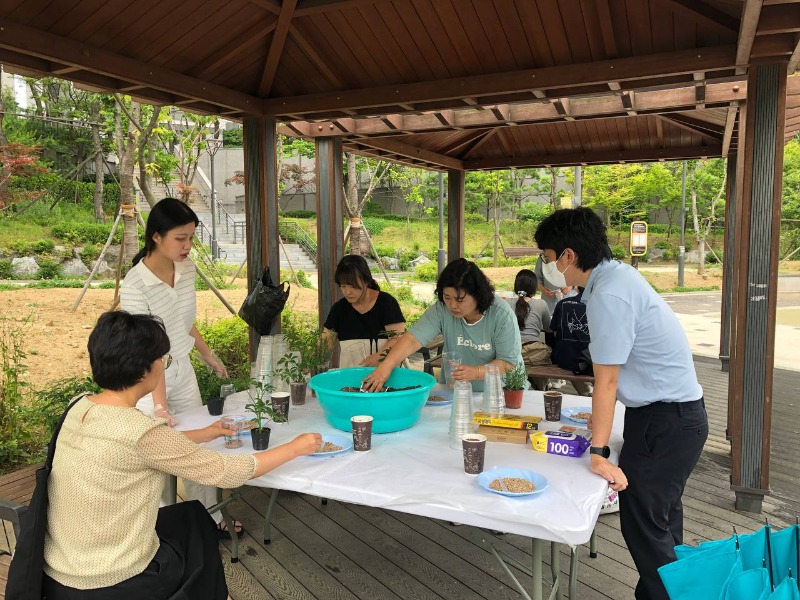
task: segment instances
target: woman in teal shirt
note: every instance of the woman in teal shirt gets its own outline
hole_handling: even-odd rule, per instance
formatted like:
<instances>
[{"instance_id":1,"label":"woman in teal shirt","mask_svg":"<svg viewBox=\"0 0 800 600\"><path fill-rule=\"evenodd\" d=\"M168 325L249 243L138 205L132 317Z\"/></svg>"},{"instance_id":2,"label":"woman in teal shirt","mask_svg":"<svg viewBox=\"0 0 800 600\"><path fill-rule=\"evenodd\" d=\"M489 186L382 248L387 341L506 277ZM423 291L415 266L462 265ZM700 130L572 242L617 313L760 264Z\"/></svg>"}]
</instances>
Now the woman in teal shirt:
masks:
<instances>
[{"instance_id":1,"label":"woman in teal shirt","mask_svg":"<svg viewBox=\"0 0 800 600\"><path fill-rule=\"evenodd\" d=\"M502 374L522 362L520 333L514 312L504 300L496 298L491 282L475 263L460 258L449 263L439 276L435 292L438 299L394 346L388 356L364 381L364 390L377 391L385 384L393 368L421 347L428 344L440 334L444 337L444 351L458 351L461 355L463 364L453 369L453 380L472 381L473 391L482 391L485 365L496 364Z\"/></svg>"}]
</instances>

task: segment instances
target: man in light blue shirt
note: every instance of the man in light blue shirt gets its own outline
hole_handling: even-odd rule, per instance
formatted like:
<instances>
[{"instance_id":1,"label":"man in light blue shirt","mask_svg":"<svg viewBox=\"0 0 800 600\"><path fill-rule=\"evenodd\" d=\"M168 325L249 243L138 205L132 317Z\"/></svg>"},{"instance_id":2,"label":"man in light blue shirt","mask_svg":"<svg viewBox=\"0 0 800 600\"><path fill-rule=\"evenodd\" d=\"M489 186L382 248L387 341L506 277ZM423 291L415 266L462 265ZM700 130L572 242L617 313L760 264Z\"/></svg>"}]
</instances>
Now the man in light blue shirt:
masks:
<instances>
[{"instance_id":1,"label":"man in light blue shirt","mask_svg":"<svg viewBox=\"0 0 800 600\"><path fill-rule=\"evenodd\" d=\"M620 491L620 520L622 532L640 575L635 594L637 600L669 600L657 571L659 567L675 560L674 546L682 543L683 519L681 498L685 484L701 453L708 434L707 416L687 339L671 309L634 268L612 260L605 229L601 219L588 208L558 210L541 223L535 234L536 243L543 252L545 278L558 287L570 285L584 287L582 301L586 306L595 381L592 403L592 428L591 469L608 480L612 489ZM625 405L624 443L617 466L608 461L608 443L617 399Z\"/></svg>"}]
</instances>

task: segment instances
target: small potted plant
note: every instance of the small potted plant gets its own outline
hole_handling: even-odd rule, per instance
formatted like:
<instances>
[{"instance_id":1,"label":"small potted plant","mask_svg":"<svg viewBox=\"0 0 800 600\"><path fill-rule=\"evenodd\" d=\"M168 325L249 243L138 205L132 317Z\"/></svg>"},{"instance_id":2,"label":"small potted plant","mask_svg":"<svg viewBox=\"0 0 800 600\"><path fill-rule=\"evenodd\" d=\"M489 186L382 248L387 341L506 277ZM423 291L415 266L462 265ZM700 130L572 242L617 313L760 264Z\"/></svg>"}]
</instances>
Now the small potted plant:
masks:
<instances>
[{"instance_id":1,"label":"small potted plant","mask_svg":"<svg viewBox=\"0 0 800 600\"><path fill-rule=\"evenodd\" d=\"M527 380L527 373L524 363L519 363L511 370L506 372L503 377L504 381L503 388L506 408L517 409L521 407L523 394Z\"/></svg>"},{"instance_id":2,"label":"small potted plant","mask_svg":"<svg viewBox=\"0 0 800 600\"><path fill-rule=\"evenodd\" d=\"M322 328L317 328L311 332L309 347L306 350L306 354L303 362L307 364L312 377L317 374L325 372L328 368L333 355L334 345L330 339L324 336ZM312 398L315 394L313 388L312 390Z\"/></svg>"},{"instance_id":3,"label":"small potted plant","mask_svg":"<svg viewBox=\"0 0 800 600\"><path fill-rule=\"evenodd\" d=\"M271 384L256 380L252 380L248 393L252 402L246 404L245 409L254 413L256 425L251 431L251 437L253 449L258 451L267 449L268 448L271 429L265 425L271 420L278 422L284 421L285 417L276 413L272 407L268 402L269 394L274 390Z\"/></svg>"},{"instance_id":4,"label":"small potted plant","mask_svg":"<svg viewBox=\"0 0 800 600\"><path fill-rule=\"evenodd\" d=\"M296 351L290 351L278 360L278 368L277 373L278 377L289 383L290 387L291 401L293 405L301 405L305 403L306 387L306 369L302 359Z\"/></svg>"}]
</instances>

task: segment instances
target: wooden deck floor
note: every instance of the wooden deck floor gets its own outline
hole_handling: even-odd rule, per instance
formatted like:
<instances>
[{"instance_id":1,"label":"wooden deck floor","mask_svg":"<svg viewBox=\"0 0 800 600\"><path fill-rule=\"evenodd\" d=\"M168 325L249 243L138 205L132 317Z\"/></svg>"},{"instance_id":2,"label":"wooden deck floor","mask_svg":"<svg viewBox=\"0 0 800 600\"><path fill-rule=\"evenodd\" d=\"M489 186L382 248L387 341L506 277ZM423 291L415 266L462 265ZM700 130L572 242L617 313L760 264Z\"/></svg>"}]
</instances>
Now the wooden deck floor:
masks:
<instances>
[{"instance_id":1,"label":"wooden deck floor","mask_svg":"<svg viewBox=\"0 0 800 600\"><path fill-rule=\"evenodd\" d=\"M361 600L517 599L521 597L487 548L488 542L523 562L529 560L530 540L516 535L496 536L487 531L395 512L332 501L323 506L317 497L281 492L273 518L272 544L265 546L260 539L268 494L260 489L246 488L243 498L232 506L231 512L243 522L248 532L240 544L240 563L230 565L228 547L221 545L231 594L234 600L254 599ZM710 421L710 439L684 494L686 543L729 536L734 524L740 533L760 528L765 515L776 526L786 526L800 513L800 471L795 460L800 448L800 413L796 405L800 373L776 370L771 473L772 495L764 500L764 516L733 511L734 495L729 488L730 464L729 445L725 438L728 375L720 371L716 359L695 358L698 375L705 392ZM599 557L590 560L587 547L581 547L577 599L631 599L637 575L619 530L617 514L601 516L597 526ZM566 579L568 554L561 552L561 571Z\"/></svg>"}]
</instances>

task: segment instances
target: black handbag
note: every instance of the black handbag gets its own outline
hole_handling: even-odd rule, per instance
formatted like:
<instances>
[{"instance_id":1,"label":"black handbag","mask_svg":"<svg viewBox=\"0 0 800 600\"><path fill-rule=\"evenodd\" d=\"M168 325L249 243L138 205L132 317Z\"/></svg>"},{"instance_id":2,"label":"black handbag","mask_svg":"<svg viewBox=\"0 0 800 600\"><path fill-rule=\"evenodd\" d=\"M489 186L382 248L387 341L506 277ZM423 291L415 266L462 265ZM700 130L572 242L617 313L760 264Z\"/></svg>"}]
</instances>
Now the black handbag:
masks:
<instances>
[{"instance_id":1,"label":"black handbag","mask_svg":"<svg viewBox=\"0 0 800 600\"><path fill-rule=\"evenodd\" d=\"M265 336L270 334L276 319L282 311L289 296L291 286L285 282L278 285L273 284L269 267L267 267L240 308L238 314L247 324L254 328L259 335Z\"/></svg>"},{"instance_id":2,"label":"black handbag","mask_svg":"<svg viewBox=\"0 0 800 600\"><path fill-rule=\"evenodd\" d=\"M6 600L42 600L42 583L44 572L44 548L49 500L48 493L48 480L52 467L57 437L67 414L80 398L76 398L66 409L57 423L50 442L45 463L35 474L36 484L28 508L20 513L20 534L17 540L16 549L9 568L5 594Z\"/></svg>"}]
</instances>

